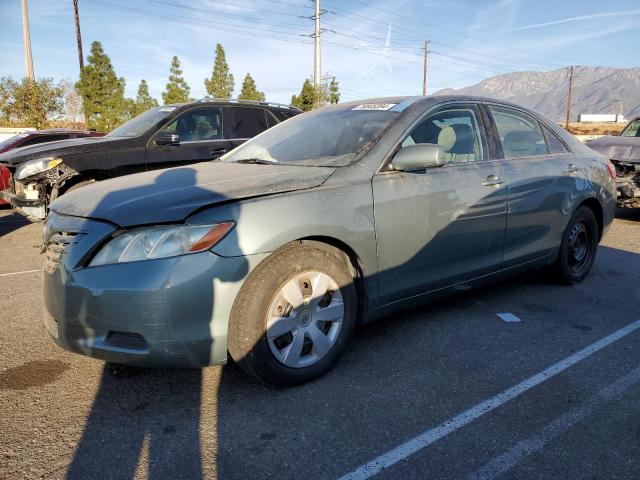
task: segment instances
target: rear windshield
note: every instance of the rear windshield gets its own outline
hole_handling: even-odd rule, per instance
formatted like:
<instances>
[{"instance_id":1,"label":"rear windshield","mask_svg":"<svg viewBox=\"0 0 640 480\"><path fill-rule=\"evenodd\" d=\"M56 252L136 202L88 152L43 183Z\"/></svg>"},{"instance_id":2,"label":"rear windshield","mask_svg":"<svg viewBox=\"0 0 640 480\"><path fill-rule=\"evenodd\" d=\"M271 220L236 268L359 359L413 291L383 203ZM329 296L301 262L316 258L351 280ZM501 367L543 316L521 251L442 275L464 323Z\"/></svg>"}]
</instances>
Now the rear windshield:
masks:
<instances>
[{"instance_id":1,"label":"rear windshield","mask_svg":"<svg viewBox=\"0 0 640 480\"><path fill-rule=\"evenodd\" d=\"M231 162L251 160L278 164L313 166L345 166L350 164L356 156L360 152L369 144L400 114L396 111L379 110L372 107L359 109L336 107L318 110L295 116L252 139L223 157L221 161Z\"/></svg>"},{"instance_id":2,"label":"rear windshield","mask_svg":"<svg viewBox=\"0 0 640 480\"><path fill-rule=\"evenodd\" d=\"M113 130L106 135L110 137L136 137L143 134L171 115L172 113L177 107L166 106L164 107L155 107L141 114Z\"/></svg>"},{"instance_id":3,"label":"rear windshield","mask_svg":"<svg viewBox=\"0 0 640 480\"><path fill-rule=\"evenodd\" d=\"M0 141L0 151L1 151L5 148L10 146L17 142L18 140L27 136L29 135L25 133L26 134L21 134L13 135L10 137L2 141Z\"/></svg>"}]
</instances>

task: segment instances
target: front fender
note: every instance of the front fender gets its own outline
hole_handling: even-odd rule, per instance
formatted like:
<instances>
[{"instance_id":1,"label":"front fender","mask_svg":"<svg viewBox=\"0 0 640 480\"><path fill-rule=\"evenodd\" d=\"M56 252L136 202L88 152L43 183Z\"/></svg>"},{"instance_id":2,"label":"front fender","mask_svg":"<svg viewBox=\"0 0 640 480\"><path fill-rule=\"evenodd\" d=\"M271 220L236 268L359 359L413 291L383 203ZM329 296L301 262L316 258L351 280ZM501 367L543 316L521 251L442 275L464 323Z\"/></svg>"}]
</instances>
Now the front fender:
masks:
<instances>
[{"instance_id":1,"label":"front fender","mask_svg":"<svg viewBox=\"0 0 640 480\"><path fill-rule=\"evenodd\" d=\"M367 180L344 187L322 187L300 191L260 197L213 207L190 217L187 223L206 223L232 220L236 222L236 228L222 241L213 248L215 254L226 257L269 253L294 240L311 237L331 238L349 246L358 257L369 292L377 292L377 256L371 185Z\"/></svg>"}]
</instances>

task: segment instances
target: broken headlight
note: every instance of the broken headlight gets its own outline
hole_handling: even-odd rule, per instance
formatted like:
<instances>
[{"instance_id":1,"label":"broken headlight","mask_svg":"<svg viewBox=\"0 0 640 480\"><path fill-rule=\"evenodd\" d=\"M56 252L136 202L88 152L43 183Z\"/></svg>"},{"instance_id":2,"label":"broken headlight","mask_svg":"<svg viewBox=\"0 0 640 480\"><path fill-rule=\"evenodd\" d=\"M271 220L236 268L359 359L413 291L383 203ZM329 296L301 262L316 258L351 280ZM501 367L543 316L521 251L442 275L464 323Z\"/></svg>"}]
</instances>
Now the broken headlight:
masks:
<instances>
[{"instance_id":1,"label":"broken headlight","mask_svg":"<svg viewBox=\"0 0 640 480\"><path fill-rule=\"evenodd\" d=\"M144 260L170 257L200 252L210 249L223 238L234 226L233 221L215 224L201 225L167 225L138 228L114 237L106 243L102 247L89 263L89 266L95 266Z\"/></svg>"},{"instance_id":2,"label":"broken headlight","mask_svg":"<svg viewBox=\"0 0 640 480\"><path fill-rule=\"evenodd\" d=\"M21 180L54 168L62 163L63 159L56 157L45 157L29 161L20 166L16 169L15 176L15 180Z\"/></svg>"}]
</instances>

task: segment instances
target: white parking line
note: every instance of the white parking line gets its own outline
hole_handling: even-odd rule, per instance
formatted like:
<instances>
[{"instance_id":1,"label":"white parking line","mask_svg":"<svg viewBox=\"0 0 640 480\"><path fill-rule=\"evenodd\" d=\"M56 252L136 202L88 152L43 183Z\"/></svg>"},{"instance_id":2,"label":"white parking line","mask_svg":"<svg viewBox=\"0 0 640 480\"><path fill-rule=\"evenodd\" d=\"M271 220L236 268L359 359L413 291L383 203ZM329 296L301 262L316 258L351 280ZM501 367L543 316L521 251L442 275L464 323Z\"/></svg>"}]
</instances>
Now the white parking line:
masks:
<instances>
[{"instance_id":1,"label":"white parking line","mask_svg":"<svg viewBox=\"0 0 640 480\"><path fill-rule=\"evenodd\" d=\"M511 313L499 313L496 315L504 321L510 323L514 323L521 322L521 319L517 317L517 316Z\"/></svg>"},{"instance_id":2,"label":"white parking line","mask_svg":"<svg viewBox=\"0 0 640 480\"><path fill-rule=\"evenodd\" d=\"M368 479L381 471L403 460L422 449L426 448L440 439L457 430L487 413L492 411L525 392L549 379L640 328L640 320L637 320L553 365L489 399L482 402L411 439L390 451L361 466L340 478L340 480L357 480Z\"/></svg>"},{"instance_id":3,"label":"white parking line","mask_svg":"<svg viewBox=\"0 0 640 480\"><path fill-rule=\"evenodd\" d=\"M41 269L36 269L38 270L31 270L15 272L7 273L0 274L0 277L4 277L9 276L24 274L39 272L41 272Z\"/></svg>"},{"instance_id":4,"label":"white parking line","mask_svg":"<svg viewBox=\"0 0 640 480\"><path fill-rule=\"evenodd\" d=\"M471 480L491 480L496 478L508 471L521 461L530 455L542 449L547 443L579 422L610 401L620 397L628 390L640 381L640 367L639 367L602 389L580 407L566 413L530 437L517 443L513 448L495 458L467 478Z\"/></svg>"}]
</instances>

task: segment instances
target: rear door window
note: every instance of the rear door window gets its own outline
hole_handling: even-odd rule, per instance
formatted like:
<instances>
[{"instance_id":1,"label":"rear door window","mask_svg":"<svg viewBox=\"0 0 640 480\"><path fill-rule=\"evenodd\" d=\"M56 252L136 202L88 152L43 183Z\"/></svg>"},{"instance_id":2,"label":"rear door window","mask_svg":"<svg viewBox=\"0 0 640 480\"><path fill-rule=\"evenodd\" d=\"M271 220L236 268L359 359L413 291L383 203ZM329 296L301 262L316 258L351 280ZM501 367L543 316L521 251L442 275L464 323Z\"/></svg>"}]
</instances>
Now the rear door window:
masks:
<instances>
[{"instance_id":1,"label":"rear door window","mask_svg":"<svg viewBox=\"0 0 640 480\"><path fill-rule=\"evenodd\" d=\"M274 116L273 112L267 111L265 111L266 115L267 128L271 128L279 123L278 119Z\"/></svg>"},{"instance_id":2,"label":"rear door window","mask_svg":"<svg viewBox=\"0 0 640 480\"><path fill-rule=\"evenodd\" d=\"M569 153L569 150L564 144L550 129L543 125L542 127L547 143L549 150L551 154L560 154Z\"/></svg>"},{"instance_id":3,"label":"rear door window","mask_svg":"<svg viewBox=\"0 0 640 480\"><path fill-rule=\"evenodd\" d=\"M490 110L495 122L502 145L505 158L516 158L537 156L549 154L549 149L539 123L535 118L523 112L506 107L498 106L489 106Z\"/></svg>"},{"instance_id":4,"label":"rear door window","mask_svg":"<svg viewBox=\"0 0 640 480\"><path fill-rule=\"evenodd\" d=\"M265 110L261 108L239 107L230 107L233 128L236 138L251 138L262 132L268 128L266 117Z\"/></svg>"}]
</instances>

